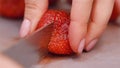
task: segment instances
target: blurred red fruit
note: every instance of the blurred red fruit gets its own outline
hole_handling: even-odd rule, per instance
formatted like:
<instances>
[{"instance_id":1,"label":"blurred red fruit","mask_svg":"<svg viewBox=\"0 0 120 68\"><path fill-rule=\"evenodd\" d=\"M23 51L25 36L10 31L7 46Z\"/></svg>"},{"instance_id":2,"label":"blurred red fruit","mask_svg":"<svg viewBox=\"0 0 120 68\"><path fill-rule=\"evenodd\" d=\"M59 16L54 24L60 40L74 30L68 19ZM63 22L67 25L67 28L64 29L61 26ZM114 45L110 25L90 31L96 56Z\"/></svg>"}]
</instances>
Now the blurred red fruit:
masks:
<instances>
[{"instance_id":1,"label":"blurred red fruit","mask_svg":"<svg viewBox=\"0 0 120 68\"><path fill-rule=\"evenodd\" d=\"M23 17L24 13L24 6L25 8L24 0L0 0L0 15L8 18L19 18Z\"/></svg>"},{"instance_id":2,"label":"blurred red fruit","mask_svg":"<svg viewBox=\"0 0 120 68\"><path fill-rule=\"evenodd\" d=\"M110 20L111 21L115 21L119 15L119 7L116 2L115 3L112 14Z\"/></svg>"}]
</instances>

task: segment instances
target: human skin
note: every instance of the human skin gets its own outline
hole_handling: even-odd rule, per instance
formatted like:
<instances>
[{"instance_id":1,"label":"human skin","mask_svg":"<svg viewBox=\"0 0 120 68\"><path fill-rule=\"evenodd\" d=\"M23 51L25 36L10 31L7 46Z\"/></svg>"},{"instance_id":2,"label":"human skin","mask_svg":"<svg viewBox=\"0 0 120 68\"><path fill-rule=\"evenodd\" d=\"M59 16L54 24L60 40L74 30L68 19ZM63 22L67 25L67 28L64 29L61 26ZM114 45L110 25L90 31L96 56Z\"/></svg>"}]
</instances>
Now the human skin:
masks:
<instances>
[{"instance_id":1,"label":"human skin","mask_svg":"<svg viewBox=\"0 0 120 68\"><path fill-rule=\"evenodd\" d=\"M0 53L0 68L23 68L21 65L11 59L4 55Z\"/></svg>"}]
</instances>

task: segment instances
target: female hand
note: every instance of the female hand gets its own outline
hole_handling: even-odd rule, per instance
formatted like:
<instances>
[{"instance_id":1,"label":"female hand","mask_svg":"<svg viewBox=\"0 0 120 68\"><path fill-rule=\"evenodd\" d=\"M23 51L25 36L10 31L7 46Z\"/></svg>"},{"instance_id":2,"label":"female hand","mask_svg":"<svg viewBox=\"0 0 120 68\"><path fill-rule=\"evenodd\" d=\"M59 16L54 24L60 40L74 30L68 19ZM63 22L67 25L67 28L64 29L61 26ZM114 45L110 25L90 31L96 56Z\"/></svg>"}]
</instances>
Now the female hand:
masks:
<instances>
[{"instance_id":1,"label":"female hand","mask_svg":"<svg viewBox=\"0 0 120 68\"><path fill-rule=\"evenodd\" d=\"M72 4L71 15L71 22L69 30L69 36L71 48L75 51L74 52L81 54L84 48L86 51L90 51L95 45L99 39L99 38L107 26L109 20L112 13L113 7L114 5L114 1L116 0L73 0Z\"/></svg>"},{"instance_id":2,"label":"female hand","mask_svg":"<svg viewBox=\"0 0 120 68\"><path fill-rule=\"evenodd\" d=\"M73 0L71 11L71 22L69 30L69 37L71 48L72 48L74 52L81 54L84 48L86 51L90 51L95 45L99 39L99 38L107 26L108 22L112 12L114 4L114 0ZM25 0L25 6L26 4L25 13L24 20L22 24L20 33L21 37L24 37L32 33L35 29L37 25L39 20L45 11L47 10L48 6L48 0Z\"/></svg>"}]
</instances>

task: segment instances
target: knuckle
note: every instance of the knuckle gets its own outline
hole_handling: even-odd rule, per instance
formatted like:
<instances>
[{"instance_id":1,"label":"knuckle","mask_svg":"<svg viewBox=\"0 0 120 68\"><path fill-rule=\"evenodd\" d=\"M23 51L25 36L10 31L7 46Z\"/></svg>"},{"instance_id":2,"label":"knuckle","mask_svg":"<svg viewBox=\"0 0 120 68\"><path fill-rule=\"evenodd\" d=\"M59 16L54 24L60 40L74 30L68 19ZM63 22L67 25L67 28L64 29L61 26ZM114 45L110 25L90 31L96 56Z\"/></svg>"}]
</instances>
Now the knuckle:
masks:
<instances>
[{"instance_id":1,"label":"knuckle","mask_svg":"<svg viewBox=\"0 0 120 68\"><path fill-rule=\"evenodd\" d=\"M102 22L97 22L95 21L90 23L95 25L94 26L100 27L101 28L106 27L108 23Z\"/></svg>"},{"instance_id":2,"label":"knuckle","mask_svg":"<svg viewBox=\"0 0 120 68\"><path fill-rule=\"evenodd\" d=\"M87 26L88 24L83 22L75 21L71 21L71 25L72 24L78 27L79 26L81 28L87 28Z\"/></svg>"},{"instance_id":3,"label":"knuckle","mask_svg":"<svg viewBox=\"0 0 120 68\"><path fill-rule=\"evenodd\" d=\"M78 20L74 19L71 19L71 23L76 24L80 26L87 26L89 21L88 20L76 19Z\"/></svg>"},{"instance_id":4,"label":"knuckle","mask_svg":"<svg viewBox=\"0 0 120 68\"><path fill-rule=\"evenodd\" d=\"M36 0L25 0L25 4L26 8L35 9L39 8L40 4L39 6L39 0L38 1Z\"/></svg>"}]
</instances>

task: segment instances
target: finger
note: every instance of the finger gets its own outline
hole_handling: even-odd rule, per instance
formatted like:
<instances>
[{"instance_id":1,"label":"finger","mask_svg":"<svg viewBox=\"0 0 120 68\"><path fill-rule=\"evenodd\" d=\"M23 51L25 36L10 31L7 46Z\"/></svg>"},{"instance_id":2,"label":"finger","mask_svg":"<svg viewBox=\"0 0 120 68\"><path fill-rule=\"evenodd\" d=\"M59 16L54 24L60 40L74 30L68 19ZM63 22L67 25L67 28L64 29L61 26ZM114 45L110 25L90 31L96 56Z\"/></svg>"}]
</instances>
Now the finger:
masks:
<instances>
[{"instance_id":1,"label":"finger","mask_svg":"<svg viewBox=\"0 0 120 68\"><path fill-rule=\"evenodd\" d=\"M98 40L99 36L102 34L106 27L112 12L114 3L114 0L95 0L94 3L92 14L91 19L91 21L88 28L88 32L86 38L86 48L85 46L86 51L88 51L92 49L95 45Z\"/></svg>"},{"instance_id":2,"label":"finger","mask_svg":"<svg viewBox=\"0 0 120 68\"><path fill-rule=\"evenodd\" d=\"M21 65L15 62L9 58L0 53L0 68L23 68Z\"/></svg>"},{"instance_id":3,"label":"finger","mask_svg":"<svg viewBox=\"0 0 120 68\"><path fill-rule=\"evenodd\" d=\"M71 47L73 50L75 52L80 54L82 51L84 47L85 41L84 37L87 31L87 26L89 19L91 11L93 0L73 0L72 4L71 13L71 23L69 29L69 38Z\"/></svg>"},{"instance_id":4,"label":"finger","mask_svg":"<svg viewBox=\"0 0 120 68\"><path fill-rule=\"evenodd\" d=\"M38 22L45 11L47 10L48 6L48 0L25 0L25 11L24 20L21 27L20 34L21 37L25 37L26 36L34 31L38 23Z\"/></svg>"}]
</instances>

